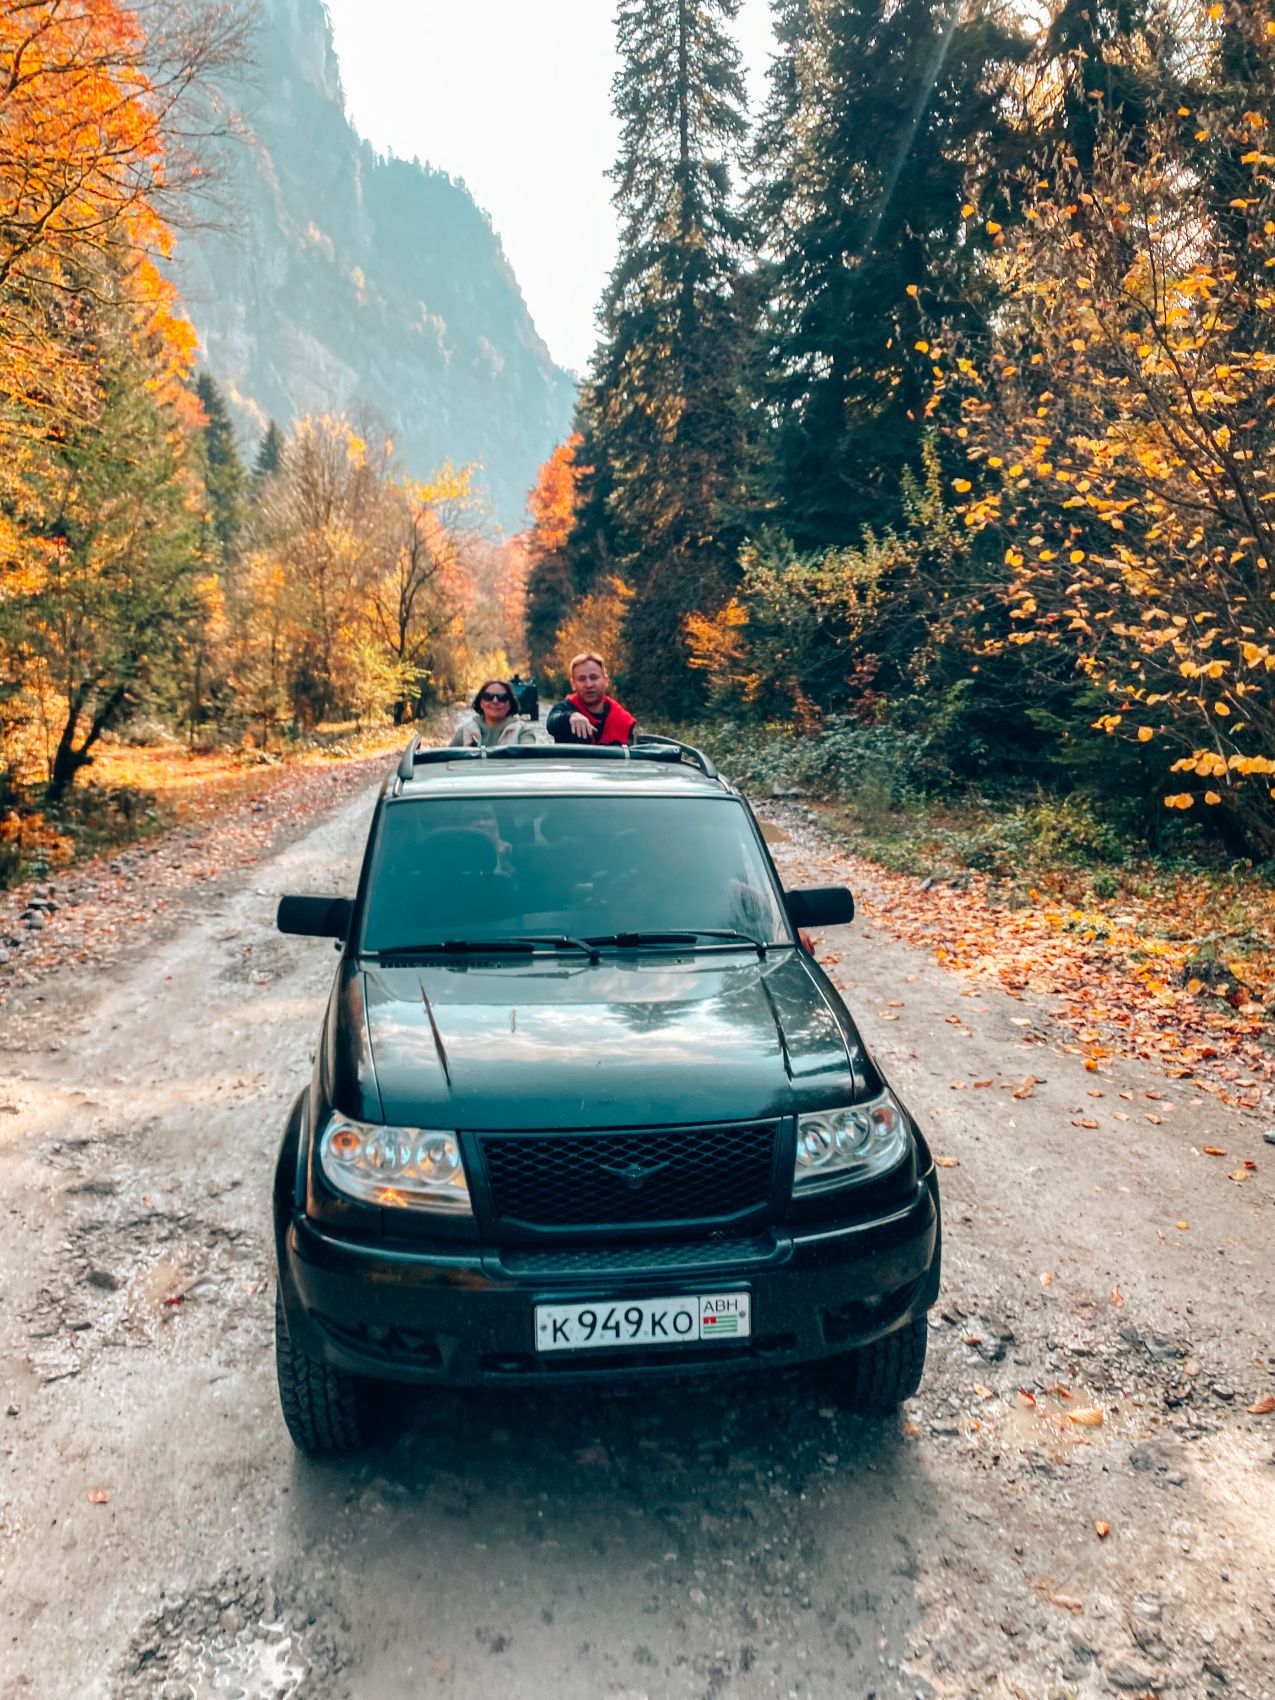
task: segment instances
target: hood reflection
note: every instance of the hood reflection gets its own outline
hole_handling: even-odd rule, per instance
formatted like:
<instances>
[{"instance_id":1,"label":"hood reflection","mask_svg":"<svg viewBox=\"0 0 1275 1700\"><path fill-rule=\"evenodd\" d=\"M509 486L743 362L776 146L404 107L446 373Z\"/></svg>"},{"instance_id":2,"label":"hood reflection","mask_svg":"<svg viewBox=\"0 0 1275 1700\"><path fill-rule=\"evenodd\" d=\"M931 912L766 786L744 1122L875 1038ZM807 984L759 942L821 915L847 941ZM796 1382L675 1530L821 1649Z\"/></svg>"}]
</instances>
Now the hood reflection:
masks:
<instances>
[{"instance_id":1,"label":"hood reflection","mask_svg":"<svg viewBox=\"0 0 1275 1700\"><path fill-rule=\"evenodd\" d=\"M532 962L480 967L455 962L414 968L378 965L360 976L372 1060L386 1119L474 1129L633 1125L642 1121L745 1120L792 1112L794 1089L819 1088L852 1075L851 1059L839 1026L796 952L785 952L766 959L605 959L597 965Z\"/></svg>"}]
</instances>

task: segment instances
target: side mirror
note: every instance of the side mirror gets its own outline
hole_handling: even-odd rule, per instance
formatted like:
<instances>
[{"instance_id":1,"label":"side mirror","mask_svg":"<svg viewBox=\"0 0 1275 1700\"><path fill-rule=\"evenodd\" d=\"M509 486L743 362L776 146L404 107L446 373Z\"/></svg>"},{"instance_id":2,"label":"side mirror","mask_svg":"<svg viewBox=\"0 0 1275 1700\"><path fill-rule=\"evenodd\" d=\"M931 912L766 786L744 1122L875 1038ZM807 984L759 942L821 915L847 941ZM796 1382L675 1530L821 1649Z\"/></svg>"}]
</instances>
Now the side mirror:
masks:
<instances>
[{"instance_id":1,"label":"side mirror","mask_svg":"<svg viewBox=\"0 0 1275 1700\"><path fill-rule=\"evenodd\" d=\"M788 916L795 928L846 925L853 920L855 911L852 893L845 887L813 887L795 889L785 892L784 899Z\"/></svg>"},{"instance_id":2,"label":"side mirror","mask_svg":"<svg viewBox=\"0 0 1275 1700\"><path fill-rule=\"evenodd\" d=\"M276 926L283 933L345 941L348 937L354 909L353 900L346 898L288 895L281 898L277 909Z\"/></svg>"}]
</instances>

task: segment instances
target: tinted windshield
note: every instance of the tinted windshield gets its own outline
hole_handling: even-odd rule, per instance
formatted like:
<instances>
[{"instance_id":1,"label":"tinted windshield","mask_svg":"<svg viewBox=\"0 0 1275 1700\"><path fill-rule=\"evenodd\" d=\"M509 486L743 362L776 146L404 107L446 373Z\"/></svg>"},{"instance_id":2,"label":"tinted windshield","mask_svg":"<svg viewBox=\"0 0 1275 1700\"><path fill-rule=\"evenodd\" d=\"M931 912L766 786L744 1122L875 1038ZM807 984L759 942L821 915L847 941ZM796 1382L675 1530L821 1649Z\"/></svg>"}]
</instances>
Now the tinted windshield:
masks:
<instances>
[{"instance_id":1,"label":"tinted windshield","mask_svg":"<svg viewBox=\"0 0 1275 1700\"><path fill-rule=\"evenodd\" d=\"M517 798L411 799L384 808L370 871L361 946L368 951L460 940L508 939L522 934L587 936L686 929L735 929L767 943L790 942L791 936L775 885L742 807L734 799L526 796Z\"/></svg>"}]
</instances>

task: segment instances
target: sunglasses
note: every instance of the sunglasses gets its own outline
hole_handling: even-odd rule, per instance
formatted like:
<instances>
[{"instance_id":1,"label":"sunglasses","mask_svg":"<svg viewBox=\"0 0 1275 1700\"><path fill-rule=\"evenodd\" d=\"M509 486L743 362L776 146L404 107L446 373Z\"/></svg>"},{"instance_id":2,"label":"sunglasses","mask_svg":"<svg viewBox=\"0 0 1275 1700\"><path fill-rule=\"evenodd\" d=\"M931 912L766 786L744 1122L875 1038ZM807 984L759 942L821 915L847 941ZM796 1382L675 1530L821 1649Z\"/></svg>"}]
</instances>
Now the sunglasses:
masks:
<instances>
[{"instance_id":1,"label":"sunglasses","mask_svg":"<svg viewBox=\"0 0 1275 1700\"><path fill-rule=\"evenodd\" d=\"M480 700L485 702L502 703L507 703L511 700L508 694L503 692L494 692L486 691L481 694Z\"/></svg>"}]
</instances>

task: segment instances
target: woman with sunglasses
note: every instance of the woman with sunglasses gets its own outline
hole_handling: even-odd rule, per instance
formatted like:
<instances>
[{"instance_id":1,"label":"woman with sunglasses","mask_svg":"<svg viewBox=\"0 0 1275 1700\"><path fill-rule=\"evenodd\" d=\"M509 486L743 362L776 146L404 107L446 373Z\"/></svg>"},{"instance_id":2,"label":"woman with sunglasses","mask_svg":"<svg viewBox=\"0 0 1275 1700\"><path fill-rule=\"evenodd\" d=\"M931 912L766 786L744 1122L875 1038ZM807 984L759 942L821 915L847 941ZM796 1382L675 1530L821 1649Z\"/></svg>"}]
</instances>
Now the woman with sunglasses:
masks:
<instances>
[{"instance_id":1,"label":"woman with sunglasses","mask_svg":"<svg viewBox=\"0 0 1275 1700\"><path fill-rule=\"evenodd\" d=\"M510 744L529 744L537 742L536 734L530 726L519 719L517 701L511 684L507 680L491 679L483 684L472 699L471 710L463 718L450 739L450 746L490 748Z\"/></svg>"}]
</instances>

